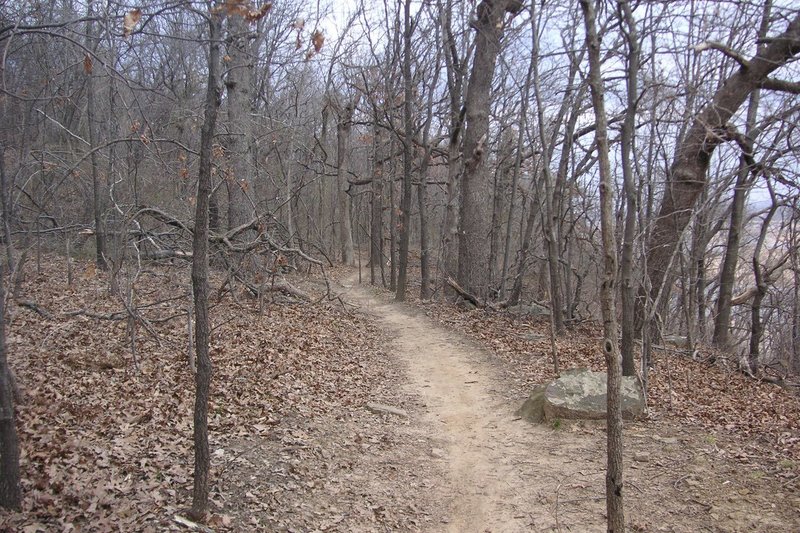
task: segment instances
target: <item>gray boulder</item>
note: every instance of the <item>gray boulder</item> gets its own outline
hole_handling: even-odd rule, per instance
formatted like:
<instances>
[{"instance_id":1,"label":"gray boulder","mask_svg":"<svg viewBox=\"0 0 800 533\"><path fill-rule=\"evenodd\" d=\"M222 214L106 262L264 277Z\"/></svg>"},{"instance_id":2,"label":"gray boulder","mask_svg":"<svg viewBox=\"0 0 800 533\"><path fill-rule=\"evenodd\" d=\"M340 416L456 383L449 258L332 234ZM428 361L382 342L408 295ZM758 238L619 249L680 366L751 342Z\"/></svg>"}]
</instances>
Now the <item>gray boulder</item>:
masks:
<instances>
[{"instance_id":1,"label":"gray boulder","mask_svg":"<svg viewBox=\"0 0 800 533\"><path fill-rule=\"evenodd\" d=\"M509 314L516 316L550 316L550 310L546 307L533 303L528 305L520 304L508 307L506 310Z\"/></svg>"},{"instance_id":2,"label":"gray boulder","mask_svg":"<svg viewBox=\"0 0 800 533\"><path fill-rule=\"evenodd\" d=\"M543 405L544 414L547 420L562 419L606 419L606 390L607 378L605 372L594 372L584 369L565 371L560 378L550 383L545 390ZM623 418L629 420L643 417L645 413L645 404L644 397L636 377L623 377L621 389Z\"/></svg>"},{"instance_id":3,"label":"gray boulder","mask_svg":"<svg viewBox=\"0 0 800 533\"><path fill-rule=\"evenodd\" d=\"M548 384L536 386L527 400L516 412L517 416L536 423L558 419L586 419L593 420L606 418L606 372L592 372L586 369L577 369L563 372L560 378ZM622 397L623 419L630 420L643 417L645 413L645 401L637 379L633 377L624 377L621 391Z\"/></svg>"},{"instance_id":4,"label":"gray boulder","mask_svg":"<svg viewBox=\"0 0 800 533\"><path fill-rule=\"evenodd\" d=\"M537 385L522 406L514 413L519 417L535 423L540 423L545 421L544 410L544 400L546 385Z\"/></svg>"}]
</instances>

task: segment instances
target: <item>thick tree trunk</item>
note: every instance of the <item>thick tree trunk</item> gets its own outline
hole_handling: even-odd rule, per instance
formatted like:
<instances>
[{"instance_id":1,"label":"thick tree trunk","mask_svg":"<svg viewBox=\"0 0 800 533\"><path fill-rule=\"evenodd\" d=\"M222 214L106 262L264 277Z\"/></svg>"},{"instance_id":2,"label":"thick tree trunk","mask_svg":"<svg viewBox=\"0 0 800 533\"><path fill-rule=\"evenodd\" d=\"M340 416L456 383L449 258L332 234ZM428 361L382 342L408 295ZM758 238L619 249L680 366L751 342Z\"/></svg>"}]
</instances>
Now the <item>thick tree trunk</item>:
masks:
<instances>
[{"instance_id":1,"label":"thick tree trunk","mask_svg":"<svg viewBox=\"0 0 800 533\"><path fill-rule=\"evenodd\" d=\"M444 42L444 55L447 74L448 92L450 103L450 121L449 132L447 181L445 209L442 231L441 254L439 260L439 281L442 288L441 296L452 297L457 294L447 282L448 278L456 278L458 270L458 233L459 177L461 173L460 142L463 119L461 106L463 89L463 74L462 63L459 58L452 30L452 0L441 10Z\"/></svg>"},{"instance_id":2,"label":"thick tree trunk","mask_svg":"<svg viewBox=\"0 0 800 533\"><path fill-rule=\"evenodd\" d=\"M751 93L765 82L770 74L800 52L800 13L791 21L784 33L769 40L769 44L758 51L754 57L727 79L696 117L678 147L667 179L666 188L655 224L647 245L647 273L651 282L651 296L655 297L667 284L669 280L667 269L681 234L689 221L696 201L705 187L708 169L712 154L716 147L729 138L728 122Z\"/></svg>"},{"instance_id":3,"label":"thick tree trunk","mask_svg":"<svg viewBox=\"0 0 800 533\"><path fill-rule=\"evenodd\" d=\"M20 483L19 448L11 373L8 363L8 358L5 335L4 304L5 300L4 281L4 269L0 266L0 508L15 509L20 509L22 499Z\"/></svg>"},{"instance_id":4,"label":"thick tree trunk","mask_svg":"<svg viewBox=\"0 0 800 533\"><path fill-rule=\"evenodd\" d=\"M620 391L622 380L620 354L618 350L615 296L615 281L617 273L614 221L614 187L609 158L609 149L600 62L600 41L596 31L594 6L591 0L581 0L585 21L590 73L589 80L596 123L596 143L599 162L600 180L601 228L604 259L604 275L601 287L601 307L603 319L604 338L603 349L606 358L607 374L607 455L606 493L608 532L623 533L625 528L623 500L622 413Z\"/></svg>"},{"instance_id":5,"label":"thick tree trunk","mask_svg":"<svg viewBox=\"0 0 800 533\"><path fill-rule=\"evenodd\" d=\"M251 56L250 45L252 37L252 31L248 22L240 14L232 14L227 19L227 46L228 68L225 82L227 93L227 155L229 170L226 183L228 194L228 228L232 229L248 222L253 219L255 212L250 196L252 183L252 153L250 149L252 136L251 102L253 61Z\"/></svg>"},{"instance_id":6,"label":"thick tree trunk","mask_svg":"<svg viewBox=\"0 0 800 533\"><path fill-rule=\"evenodd\" d=\"M622 372L624 376L636 376L634 357L635 327L634 328L636 288L633 277L633 250L638 210L637 194L634 180L632 156L635 129L636 105L638 100L639 44L636 26L629 3L620 1L619 4L625 28L624 32L628 49L627 60L627 78L626 97L627 107L623 124L621 144L622 166L626 211L621 259L621 274L622 325L621 346Z\"/></svg>"},{"instance_id":7,"label":"thick tree trunk","mask_svg":"<svg viewBox=\"0 0 800 533\"><path fill-rule=\"evenodd\" d=\"M192 516L197 520L202 519L208 511L210 456L208 437L208 406L212 367L209 353L210 325L208 303L209 294L208 277L209 198L211 191L211 154L218 109L221 97L219 83L220 56L219 43L221 32L220 16L212 10L209 14L209 58L207 91L205 101L204 121L201 130L200 157L193 243L192 282L195 307L195 343L197 371L195 375L196 394L194 412L194 444L195 456Z\"/></svg>"},{"instance_id":8,"label":"thick tree trunk","mask_svg":"<svg viewBox=\"0 0 800 533\"><path fill-rule=\"evenodd\" d=\"M403 40L404 44L402 69L404 86L403 121L404 125L403 146L403 168L402 191L400 209L400 241L398 277L396 296L396 301L404 301L406 289L411 222L412 183L413 133L412 115L413 83L411 69L411 38L413 29L411 24L410 7L411 0L404 0L404 23Z\"/></svg>"},{"instance_id":9,"label":"thick tree trunk","mask_svg":"<svg viewBox=\"0 0 800 533\"><path fill-rule=\"evenodd\" d=\"M357 100L347 103L344 109L340 114L337 126L337 180L339 188L339 203L338 207L341 255L342 263L346 265L355 265L355 254L352 227L351 212L351 198L348 192L349 188L348 180L350 160L350 139L352 127L352 119Z\"/></svg>"},{"instance_id":10,"label":"thick tree trunk","mask_svg":"<svg viewBox=\"0 0 800 533\"><path fill-rule=\"evenodd\" d=\"M466 126L464 140L464 168L462 176L459 216L461 226L459 234L458 275L459 284L468 292L483 300L487 297L489 285L489 263L487 238L489 234L486 195L487 190L485 162L489 131L489 113L491 105L491 91L493 76L504 30L506 13L513 15L521 10L522 4L517 0L484 0L477 6L477 18L472 23L476 31L474 60L466 97Z\"/></svg>"}]
</instances>

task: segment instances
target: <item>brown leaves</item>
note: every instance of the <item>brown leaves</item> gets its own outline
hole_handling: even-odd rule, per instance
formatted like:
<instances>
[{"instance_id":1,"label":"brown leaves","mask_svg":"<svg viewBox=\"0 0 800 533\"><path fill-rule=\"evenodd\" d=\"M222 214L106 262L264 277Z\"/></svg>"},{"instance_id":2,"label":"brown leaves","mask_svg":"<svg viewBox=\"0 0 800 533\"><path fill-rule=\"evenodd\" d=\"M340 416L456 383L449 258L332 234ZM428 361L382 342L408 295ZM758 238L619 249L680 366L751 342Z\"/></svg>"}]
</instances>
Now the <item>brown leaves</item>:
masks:
<instances>
[{"instance_id":1,"label":"brown leaves","mask_svg":"<svg viewBox=\"0 0 800 533\"><path fill-rule=\"evenodd\" d=\"M311 48L307 52L304 59L308 60L321 51L325 41L325 37L322 31L317 28L311 35Z\"/></svg>"},{"instance_id":2,"label":"brown leaves","mask_svg":"<svg viewBox=\"0 0 800 533\"><path fill-rule=\"evenodd\" d=\"M311 38L312 44L316 53L320 52L324 44L325 38L323 33L319 30L315 30L312 34Z\"/></svg>"},{"instance_id":3,"label":"brown leaves","mask_svg":"<svg viewBox=\"0 0 800 533\"><path fill-rule=\"evenodd\" d=\"M675 351L655 351L655 368L650 373L649 407L654 414L680 424L687 424L711 432L721 431L747 441L768 447L775 453L796 460L800 459L800 400L784 389L749 378L732 368L728 369L695 361ZM511 319L507 314L479 311L463 312L450 305L426 304L428 315L489 346L497 356L510 363L530 383L541 383L553 379L547 321L540 319ZM573 328L565 338L558 340L561 369L587 367L597 371L605 371L605 364L599 344L601 337L600 328L589 324Z\"/></svg>"},{"instance_id":4,"label":"brown leaves","mask_svg":"<svg viewBox=\"0 0 800 533\"><path fill-rule=\"evenodd\" d=\"M123 37L125 38L129 37L132 33L135 27L141 19L141 10L137 8L130 11L124 16L123 23Z\"/></svg>"},{"instance_id":5,"label":"brown leaves","mask_svg":"<svg viewBox=\"0 0 800 533\"><path fill-rule=\"evenodd\" d=\"M270 2L266 2L259 8L254 8L251 2L243 0L225 0L225 2L213 11L219 13L224 11L229 16L242 16L247 22L252 23L256 22L265 16L271 9L274 3Z\"/></svg>"},{"instance_id":6,"label":"brown leaves","mask_svg":"<svg viewBox=\"0 0 800 533\"><path fill-rule=\"evenodd\" d=\"M83 63L84 73L88 75L91 75L93 71L93 62L91 57L89 53L85 53L84 55L84 59Z\"/></svg>"},{"instance_id":7,"label":"brown leaves","mask_svg":"<svg viewBox=\"0 0 800 533\"><path fill-rule=\"evenodd\" d=\"M15 373L27 399L18 411L25 499L23 513L0 514L0 531L86 530L169 531L171 518L191 499L191 444L193 381L186 357L187 332L184 309L188 305L187 266L166 270L159 267L143 275L137 290L140 312L156 329L161 344L141 329L137 337L138 372L133 366L126 320L97 320L84 316L66 316L62 310L82 308L104 315L121 310L121 302L109 292L106 274L95 269L92 262L75 262L75 283L66 289L66 265L61 257L43 257L43 276L26 278L22 290L26 298L54 311L55 319L46 321L28 308L19 308L11 318L8 341ZM312 522L282 507L282 501L269 494L283 491L284 478L262 479L248 489L256 498L250 499L231 493L230 464L238 459L231 453L233 440L254 439L267 443L277 433L280 452L289 463L305 452L305 465L319 457L311 451L298 451L310 438L296 426L304 420L336 421L347 405L360 405L371 395L379 368L371 361L381 359L378 328L331 305L269 305L268 314L258 315L258 301L243 299L237 303L228 296L215 303L213 351L215 373L209 418L215 483L210 521L218 531L273 530L262 517L300 524L296 530L310 530ZM325 467L305 469L295 466L289 473L299 497L311 491ZM261 465L272 465L272 456L251 456L247 458ZM261 526L247 522L258 513ZM252 467L242 479L246 484L254 471ZM218 287L222 280L218 277L211 282Z\"/></svg>"}]
</instances>

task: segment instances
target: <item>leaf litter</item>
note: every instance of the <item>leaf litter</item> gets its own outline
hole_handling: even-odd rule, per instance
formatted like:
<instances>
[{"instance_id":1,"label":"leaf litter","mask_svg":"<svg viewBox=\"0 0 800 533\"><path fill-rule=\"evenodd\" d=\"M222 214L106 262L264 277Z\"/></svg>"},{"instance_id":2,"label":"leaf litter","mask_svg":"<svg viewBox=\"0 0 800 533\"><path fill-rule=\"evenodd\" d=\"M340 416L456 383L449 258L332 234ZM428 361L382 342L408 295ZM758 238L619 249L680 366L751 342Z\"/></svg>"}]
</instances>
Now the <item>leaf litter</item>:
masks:
<instances>
[{"instance_id":1,"label":"leaf litter","mask_svg":"<svg viewBox=\"0 0 800 533\"><path fill-rule=\"evenodd\" d=\"M210 410L213 484L208 525L217 531L432 531L453 529L441 494L447 466L447 444L429 429L404 418L370 413L363 407L369 402L389 404L415 414L426 408L420 397L397 386L407 380L406 370L386 351L391 344L372 316L349 312L337 302L306 304L280 300L261 306L235 290L212 301L214 378ZM69 287L59 258L49 257L40 276L29 274L22 287L22 297L53 314L49 319L28 307L13 307L9 335L10 360L25 397L19 411L25 508L19 513L0 512L0 531L185 531L174 519L190 502L192 477L191 425L194 381L187 360L188 269L153 267L143 272L136 297L143 317L154 328L157 338L138 327L134 365L129 321L98 319L123 311L119 298L108 293L109 280L86 263L78 263L75 286ZM633 531L695 531L699 527L722 531L787 531L800 524L797 478L797 399L782 389L680 356L661 354L651 375L650 420L625 426L629 524ZM549 516L534 529L592 529L602 523L603 427L565 423L560 429L532 427L521 451L507 441L508 462L530 477L530 486L522 488ZM460 310L451 305L423 304L424 313L489 350L486 362L502 376L494 389L511 409L533 384L552 378L546 323L511 318L501 313ZM578 324L559 345L562 367L580 366L603 370L597 327ZM296 276L291 280L309 293L321 294L321 280ZM353 274L345 269L332 269L341 278Z\"/></svg>"},{"instance_id":2,"label":"leaf litter","mask_svg":"<svg viewBox=\"0 0 800 533\"><path fill-rule=\"evenodd\" d=\"M62 259L46 257L41 275L28 273L20 297L52 315L51 320L22 305L13 307L8 336L9 359L24 397L18 409L24 506L20 513L0 512L0 531L149 531L184 530L172 519L190 505L193 472L192 427L194 384L187 353L188 266L150 267L142 272L136 296L142 318L150 323L157 337L138 327L134 362L129 320L103 320L124 309L118 297L110 294L107 274L95 272L91 263L75 263L76 281L68 288ZM379 418L362 408L369 400L404 402L387 384L400 379L383 349L384 338L373 322L346 310L339 302L301 303L287 300L270 303L259 314L259 302L243 292L212 300L211 358L214 366L209 411L212 472L211 515L206 523L216 530L327 531L410 529L420 518L416 509L369 485L388 474L404 483L415 481L392 465L373 465L372 451L391 447L393 437L385 425L403 423ZM320 281L297 276L295 281L319 293ZM222 279L213 279L212 288L219 288Z\"/></svg>"}]
</instances>

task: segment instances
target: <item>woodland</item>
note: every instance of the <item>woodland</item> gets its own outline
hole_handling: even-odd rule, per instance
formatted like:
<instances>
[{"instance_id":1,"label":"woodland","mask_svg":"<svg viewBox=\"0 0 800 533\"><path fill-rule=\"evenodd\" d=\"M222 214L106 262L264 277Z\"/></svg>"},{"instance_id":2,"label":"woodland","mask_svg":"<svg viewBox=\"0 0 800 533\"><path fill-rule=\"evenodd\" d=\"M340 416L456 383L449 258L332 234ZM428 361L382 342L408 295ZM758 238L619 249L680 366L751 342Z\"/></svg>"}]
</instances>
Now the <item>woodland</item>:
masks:
<instances>
[{"instance_id":1,"label":"woodland","mask_svg":"<svg viewBox=\"0 0 800 533\"><path fill-rule=\"evenodd\" d=\"M569 530L657 531L656 518L679 531L796 530L800 525L800 130L800 9L784 0L584 0L569 2L504 0L198 1L0 0L0 501L0 531L388 531L484 531L452 517L466 511L488 531ZM523 453L490 456L436 441L424 409L446 411L452 376L478 391L464 401L524 400L525 389L575 366L607 371L608 413L606 424L529 429L499 421L494 437L473 429L477 443L535 438L554 457L573 438L578 462L601 476L584 484L559 478L537 496L504 496L544 514L500 511L502 485L492 485L485 507L436 489L480 482L473 473L492 461L531 463ZM466 352L448 368L430 367L401 333L426 316L419 338ZM623 428L619 393L622 376L636 376L647 397L650 418ZM361 411L380 395L410 408L401 418ZM701 503L728 485L747 491L742 505ZM704 474L674 469L691 455L717 458ZM465 424L484 427L499 414L481 411ZM650 448L635 440L670 433ZM658 508L662 492L679 502ZM396 499L411 482L418 491ZM414 453L414 438L429 452Z\"/></svg>"}]
</instances>

